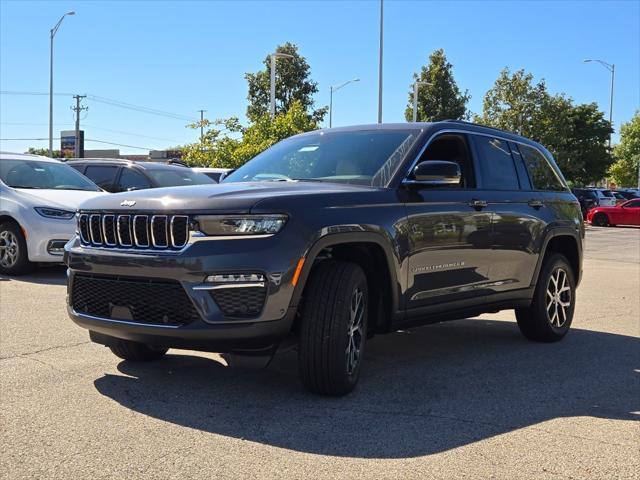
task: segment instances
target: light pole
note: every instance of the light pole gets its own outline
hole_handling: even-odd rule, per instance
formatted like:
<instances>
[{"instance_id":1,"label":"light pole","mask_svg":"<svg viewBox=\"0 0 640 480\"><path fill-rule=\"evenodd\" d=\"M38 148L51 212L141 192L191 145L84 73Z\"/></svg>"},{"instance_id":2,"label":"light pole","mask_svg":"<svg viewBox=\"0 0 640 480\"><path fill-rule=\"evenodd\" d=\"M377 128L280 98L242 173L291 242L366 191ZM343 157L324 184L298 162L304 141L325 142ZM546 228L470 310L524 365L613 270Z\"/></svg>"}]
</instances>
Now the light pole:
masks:
<instances>
[{"instance_id":1,"label":"light pole","mask_svg":"<svg viewBox=\"0 0 640 480\"><path fill-rule=\"evenodd\" d=\"M418 95L419 87L423 85L431 85L431 83L430 82L422 81L415 81L414 83L413 104L413 123L417 123L417 113Z\"/></svg>"},{"instance_id":2,"label":"light pole","mask_svg":"<svg viewBox=\"0 0 640 480\"><path fill-rule=\"evenodd\" d=\"M596 62L606 68L611 74L610 99L609 118L610 124L613 128L612 114L613 110L614 84L615 68L615 64L610 64L604 61L597 59L586 59L582 61L585 63ZM611 150L612 133L609 136L609 147Z\"/></svg>"},{"instance_id":3,"label":"light pole","mask_svg":"<svg viewBox=\"0 0 640 480\"><path fill-rule=\"evenodd\" d=\"M270 116L272 120L275 116L275 106L276 84L276 62L277 58L293 58L293 56L285 53L275 52L270 55L271 62L270 81Z\"/></svg>"},{"instance_id":4,"label":"light pole","mask_svg":"<svg viewBox=\"0 0 640 480\"><path fill-rule=\"evenodd\" d=\"M349 84L355 82L359 82L360 80L359 78L356 78L349 80L337 86L330 86L330 94L329 117L329 128L332 128L332 118L333 110L332 103L333 93L344 87Z\"/></svg>"},{"instance_id":5,"label":"light pole","mask_svg":"<svg viewBox=\"0 0 640 480\"><path fill-rule=\"evenodd\" d=\"M48 144L49 157L51 157L53 153L53 46L54 38L62 22L66 16L76 15L74 11L69 11L62 16L56 24L50 31L50 71L49 106L49 146Z\"/></svg>"},{"instance_id":6,"label":"light pole","mask_svg":"<svg viewBox=\"0 0 640 480\"><path fill-rule=\"evenodd\" d=\"M382 123L382 105L383 97L382 93L383 89L383 0L380 0L380 9L379 42L379 61L378 78L379 82L378 89L378 123Z\"/></svg>"}]
</instances>

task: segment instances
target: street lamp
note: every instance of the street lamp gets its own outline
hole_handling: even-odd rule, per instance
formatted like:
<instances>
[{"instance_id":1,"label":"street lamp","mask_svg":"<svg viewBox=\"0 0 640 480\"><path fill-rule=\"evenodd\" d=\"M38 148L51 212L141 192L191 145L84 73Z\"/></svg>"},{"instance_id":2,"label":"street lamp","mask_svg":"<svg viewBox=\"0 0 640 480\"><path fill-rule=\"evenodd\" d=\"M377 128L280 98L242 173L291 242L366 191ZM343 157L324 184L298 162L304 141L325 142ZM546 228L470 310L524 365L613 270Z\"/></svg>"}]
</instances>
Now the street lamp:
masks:
<instances>
[{"instance_id":1,"label":"street lamp","mask_svg":"<svg viewBox=\"0 0 640 480\"><path fill-rule=\"evenodd\" d=\"M333 93L337 91L347 85L353 82L359 82L360 80L359 78L355 78L350 80L349 80L337 86L330 86L330 94L329 117L329 128L333 127L332 126L332 115L333 111L332 102Z\"/></svg>"},{"instance_id":2,"label":"street lamp","mask_svg":"<svg viewBox=\"0 0 640 480\"><path fill-rule=\"evenodd\" d=\"M279 52L275 52L270 55L271 60L270 83L270 115L272 119L275 117L275 106L276 84L276 62L277 58L294 58L293 55Z\"/></svg>"},{"instance_id":3,"label":"street lamp","mask_svg":"<svg viewBox=\"0 0 640 480\"><path fill-rule=\"evenodd\" d=\"M430 82L422 81L415 81L414 83L413 102L413 123L417 123L417 113L418 93L419 87L425 85L431 85L431 83Z\"/></svg>"},{"instance_id":4,"label":"street lamp","mask_svg":"<svg viewBox=\"0 0 640 480\"><path fill-rule=\"evenodd\" d=\"M383 0L380 0L379 30L379 48L378 71L378 123L382 123L382 115L383 93L383 38L384 40L383 31L383 17L384 9Z\"/></svg>"},{"instance_id":5,"label":"street lamp","mask_svg":"<svg viewBox=\"0 0 640 480\"><path fill-rule=\"evenodd\" d=\"M75 15L75 11L69 11L62 16L56 24L50 31L50 77L49 100L49 143L48 147L49 153L49 157L52 157L53 153L53 46L54 38L61 24L65 17Z\"/></svg>"},{"instance_id":6,"label":"street lamp","mask_svg":"<svg viewBox=\"0 0 640 480\"><path fill-rule=\"evenodd\" d=\"M605 68L611 73L610 103L609 116L610 125L613 127L612 115L613 107L614 85L615 68L615 64L610 64L601 60L597 59L586 59L582 61L585 63L596 62L600 64ZM610 132L609 141L609 148L611 148L611 134Z\"/></svg>"}]
</instances>

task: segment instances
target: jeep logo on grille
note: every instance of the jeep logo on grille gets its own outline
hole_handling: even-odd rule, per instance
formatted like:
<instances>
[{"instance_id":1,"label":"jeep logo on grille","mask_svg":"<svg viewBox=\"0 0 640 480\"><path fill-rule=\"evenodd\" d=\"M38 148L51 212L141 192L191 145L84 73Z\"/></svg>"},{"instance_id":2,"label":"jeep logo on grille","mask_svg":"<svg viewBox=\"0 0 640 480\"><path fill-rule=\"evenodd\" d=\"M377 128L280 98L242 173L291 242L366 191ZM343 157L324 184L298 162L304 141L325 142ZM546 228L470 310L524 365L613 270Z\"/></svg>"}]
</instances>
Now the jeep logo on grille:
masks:
<instances>
[{"instance_id":1,"label":"jeep logo on grille","mask_svg":"<svg viewBox=\"0 0 640 480\"><path fill-rule=\"evenodd\" d=\"M131 207L135 205L136 203L136 201L132 200L125 200L120 203L120 205L124 207Z\"/></svg>"}]
</instances>

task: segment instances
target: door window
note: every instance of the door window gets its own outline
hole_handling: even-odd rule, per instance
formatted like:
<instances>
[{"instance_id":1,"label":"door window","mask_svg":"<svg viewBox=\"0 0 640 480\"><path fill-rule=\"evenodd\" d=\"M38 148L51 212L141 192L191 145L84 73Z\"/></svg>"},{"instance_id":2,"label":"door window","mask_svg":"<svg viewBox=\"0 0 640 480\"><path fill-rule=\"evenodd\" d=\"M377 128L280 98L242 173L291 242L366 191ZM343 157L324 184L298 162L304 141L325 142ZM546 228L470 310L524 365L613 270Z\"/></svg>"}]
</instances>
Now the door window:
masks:
<instances>
[{"instance_id":1,"label":"door window","mask_svg":"<svg viewBox=\"0 0 640 480\"><path fill-rule=\"evenodd\" d=\"M477 148L479 159L479 167L482 180L482 188L494 190L519 190L520 187L516 170L509 146L506 141L494 137L474 135L474 142Z\"/></svg>"},{"instance_id":2,"label":"door window","mask_svg":"<svg viewBox=\"0 0 640 480\"><path fill-rule=\"evenodd\" d=\"M108 191L112 190L118 168L117 166L97 165L89 165L85 172L85 176L89 177L92 181L102 188Z\"/></svg>"},{"instance_id":3,"label":"door window","mask_svg":"<svg viewBox=\"0 0 640 480\"><path fill-rule=\"evenodd\" d=\"M118 182L117 191L125 191L143 189L150 188L151 186L150 181L141 174L135 170L131 168L123 168L120 178Z\"/></svg>"},{"instance_id":4,"label":"door window","mask_svg":"<svg viewBox=\"0 0 640 480\"><path fill-rule=\"evenodd\" d=\"M459 185L452 185L443 188L474 188L475 184L473 168L466 137L458 134L443 134L432 141L425 150L420 158L418 163L429 160L440 160L458 163L461 173L461 180Z\"/></svg>"}]
</instances>

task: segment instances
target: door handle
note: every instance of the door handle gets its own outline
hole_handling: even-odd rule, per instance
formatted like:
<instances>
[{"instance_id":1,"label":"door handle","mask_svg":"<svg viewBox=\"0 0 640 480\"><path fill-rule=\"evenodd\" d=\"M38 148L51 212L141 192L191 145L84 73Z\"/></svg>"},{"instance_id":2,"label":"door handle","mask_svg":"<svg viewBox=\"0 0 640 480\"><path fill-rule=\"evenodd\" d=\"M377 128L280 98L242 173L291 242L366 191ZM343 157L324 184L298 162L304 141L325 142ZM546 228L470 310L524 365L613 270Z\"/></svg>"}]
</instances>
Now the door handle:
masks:
<instances>
[{"instance_id":1,"label":"door handle","mask_svg":"<svg viewBox=\"0 0 640 480\"><path fill-rule=\"evenodd\" d=\"M542 200L536 199L532 199L528 201L528 205L533 208L535 209L539 209L544 206L544 204Z\"/></svg>"},{"instance_id":2,"label":"door handle","mask_svg":"<svg viewBox=\"0 0 640 480\"><path fill-rule=\"evenodd\" d=\"M479 211L483 208L487 207L487 201L483 200L474 199L469 202L469 206Z\"/></svg>"}]
</instances>

